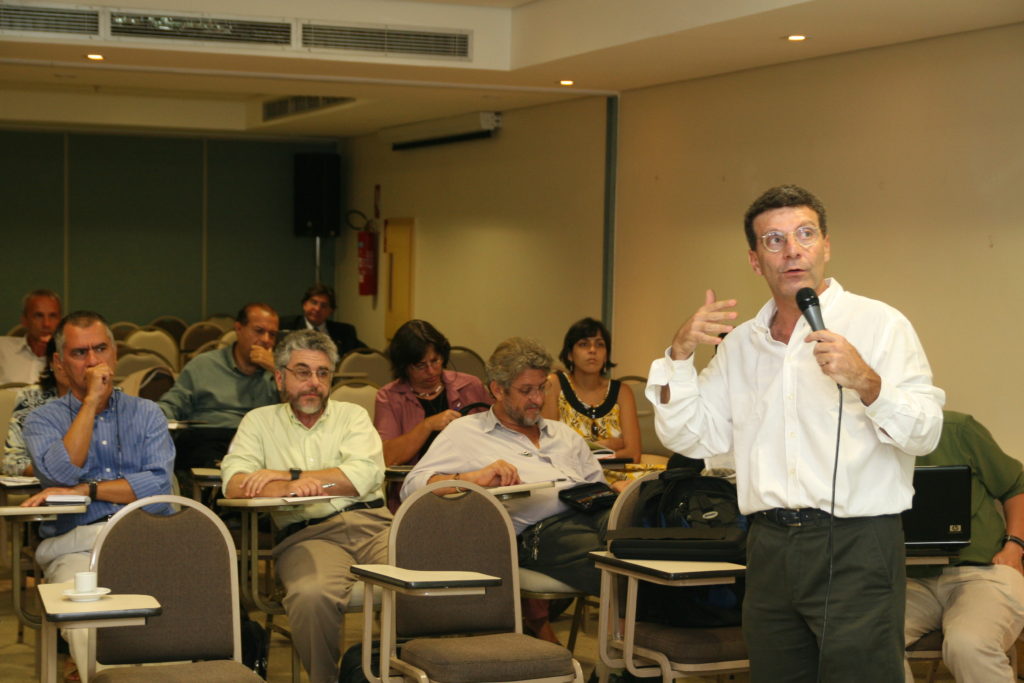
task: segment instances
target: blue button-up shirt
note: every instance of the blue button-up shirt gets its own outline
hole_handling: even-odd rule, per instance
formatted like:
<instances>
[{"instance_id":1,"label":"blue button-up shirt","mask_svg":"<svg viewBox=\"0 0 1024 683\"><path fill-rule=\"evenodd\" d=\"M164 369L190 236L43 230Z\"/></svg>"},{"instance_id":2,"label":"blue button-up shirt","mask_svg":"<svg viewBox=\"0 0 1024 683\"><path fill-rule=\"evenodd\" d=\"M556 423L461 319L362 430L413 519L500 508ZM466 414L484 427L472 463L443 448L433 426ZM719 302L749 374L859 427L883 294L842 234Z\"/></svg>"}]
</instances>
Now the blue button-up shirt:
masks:
<instances>
[{"instance_id":1,"label":"blue button-up shirt","mask_svg":"<svg viewBox=\"0 0 1024 683\"><path fill-rule=\"evenodd\" d=\"M84 466L80 468L73 464L62 441L83 403L70 393L37 409L26 419L24 437L38 477L44 487L71 487L83 482L125 479L138 498L171 493L171 478L175 453L165 417L153 402L124 394L118 390L112 393L106 408L94 418L92 438ZM106 501L92 501L85 513L59 516L56 521L42 524L40 533L43 538L62 534L78 526L91 523L118 511L123 505ZM147 506L148 511L158 514L168 514L170 509L168 505Z\"/></svg>"}]
</instances>

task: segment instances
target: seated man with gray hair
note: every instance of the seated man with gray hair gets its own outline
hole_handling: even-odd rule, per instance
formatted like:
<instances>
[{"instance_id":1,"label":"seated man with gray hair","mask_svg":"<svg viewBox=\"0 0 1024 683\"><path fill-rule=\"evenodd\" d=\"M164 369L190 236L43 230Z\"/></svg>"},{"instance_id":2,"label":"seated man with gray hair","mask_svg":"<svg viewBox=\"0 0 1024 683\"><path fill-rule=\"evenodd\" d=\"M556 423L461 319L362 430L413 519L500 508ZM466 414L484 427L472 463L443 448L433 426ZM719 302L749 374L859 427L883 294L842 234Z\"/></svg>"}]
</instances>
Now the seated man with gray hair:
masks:
<instances>
[{"instance_id":1,"label":"seated man with gray hair","mask_svg":"<svg viewBox=\"0 0 1024 683\"><path fill-rule=\"evenodd\" d=\"M431 482L446 480L473 482L484 488L555 480L555 487L533 491L531 496L506 501L519 542L519 564L557 579L591 595L598 595L600 576L587 554L603 547L608 509L595 513L576 512L559 499L558 491L584 483L605 481L602 468L583 438L564 423L544 419L541 414L552 358L538 342L515 337L500 343L486 364L489 387L496 400L491 410L457 419L441 432L406 478L401 493L402 499Z\"/></svg>"},{"instance_id":2,"label":"seated man with gray hair","mask_svg":"<svg viewBox=\"0 0 1024 683\"><path fill-rule=\"evenodd\" d=\"M335 682L338 675L340 631L353 580L348 567L358 563L385 563L387 559L387 533L393 516L383 505L382 486L384 475L382 443L366 410L353 404L329 400L330 383L339 357L335 346L328 336L311 329L290 333L274 352L275 378L283 402L254 409L243 418L221 466L226 498L334 495L338 497L306 505L297 510L271 513L279 531L273 551L277 573L285 588L284 606L292 628L293 642L312 683Z\"/></svg>"}]
</instances>

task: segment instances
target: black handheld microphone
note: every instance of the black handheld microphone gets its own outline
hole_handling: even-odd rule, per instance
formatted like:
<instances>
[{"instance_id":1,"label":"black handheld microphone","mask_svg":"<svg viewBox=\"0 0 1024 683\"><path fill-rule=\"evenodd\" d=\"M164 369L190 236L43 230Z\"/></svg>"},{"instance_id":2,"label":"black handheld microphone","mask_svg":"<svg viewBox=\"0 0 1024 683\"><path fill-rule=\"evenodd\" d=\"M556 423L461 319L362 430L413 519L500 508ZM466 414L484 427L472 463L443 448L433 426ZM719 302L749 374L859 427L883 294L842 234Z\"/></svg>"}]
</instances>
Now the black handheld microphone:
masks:
<instances>
[{"instance_id":1,"label":"black handheld microphone","mask_svg":"<svg viewBox=\"0 0 1024 683\"><path fill-rule=\"evenodd\" d=\"M817 331L825 329L820 309L819 301L815 291L811 287L806 287L799 290L796 294L796 303L813 331Z\"/></svg>"}]
</instances>

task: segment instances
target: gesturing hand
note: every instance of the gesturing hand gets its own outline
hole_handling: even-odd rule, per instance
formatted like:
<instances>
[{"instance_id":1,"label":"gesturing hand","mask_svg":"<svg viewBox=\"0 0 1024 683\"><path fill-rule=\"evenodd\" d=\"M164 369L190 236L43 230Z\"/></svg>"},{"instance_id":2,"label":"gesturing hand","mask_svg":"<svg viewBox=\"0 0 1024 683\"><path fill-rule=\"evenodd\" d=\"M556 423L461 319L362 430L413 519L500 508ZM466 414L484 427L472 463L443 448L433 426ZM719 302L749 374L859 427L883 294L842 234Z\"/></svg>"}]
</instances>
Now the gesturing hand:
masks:
<instances>
[{"instance_id":1,"label":"gesturing hand","mask_svg":"<svg viewBox=\"0 0 1024 683\"><path fill-rule=\"evenodd\" d=\"M680 327L672 341L671 350L673 359L682 360L690 358L700 343L716 345L721 342L720 334L730 332L735 328L726 321L736 320L738 313L730 310L738 304L735 299L717 301L714 290L708 289L705 294L705 303Z\"/></svg>"}]
</instances>

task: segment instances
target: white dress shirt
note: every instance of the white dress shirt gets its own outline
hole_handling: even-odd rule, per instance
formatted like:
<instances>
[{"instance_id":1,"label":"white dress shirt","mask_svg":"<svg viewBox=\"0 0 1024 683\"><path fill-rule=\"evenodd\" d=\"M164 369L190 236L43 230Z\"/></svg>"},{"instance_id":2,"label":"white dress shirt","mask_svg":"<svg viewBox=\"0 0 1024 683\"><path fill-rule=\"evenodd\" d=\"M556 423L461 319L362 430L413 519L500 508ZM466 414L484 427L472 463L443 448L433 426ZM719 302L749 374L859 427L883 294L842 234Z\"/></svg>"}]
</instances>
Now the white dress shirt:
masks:
<instances>
[{"instance_id":1,"label":"white dress shirt","mask_svg":"<svg viewBox=\"0 0 1024 683\"><path fill-rule=\"evenodd\" d=\"M28 345L26 337L18 337L0 336L0 384L19 382L30 384L35 383L46 364L45 356L37 356Z\"/></svg>"},{"instance_id":2,"label":"white dress shirt","mask_svg":"<svg viewBox=\"0 0 1024 683\"><path fill-rule=\"evenodd\" d=\"M453 421L440 433L427 452L406 477L401 492L402 499L426 485L431 477L437 474L453 474L481 469L501 458L515 467L523 484L556 480L554 488L535 490L527 497L511 499L505 503L517 535L530 525L569 509L558 497L558 491L583 483L605 481L602 468L583 438L563 423L542 418L540 424L540 447L535 446L527 436L504 426L497 419L492 411L470 415Z\"/></svg>"},{"instance_id":3,"label":"white dress shirt","mask_svg":"<svg viewBox=\"0 0 1024 683\"><path fill-rule=\"evenodd\" d=\"M669 354L652 362L645 396L654 404L656 431L666 447L698 459L732 451L735 455L740 510L746 514L777 507L830 509L832 471L836 447L839 392L835 382L822 373L813 355L813 346L803 340L812 330L802 317L797 324L787 345L773 339L769 329L777 307L770 300L752 320L744 322L725 338L713 360L698 377L692 359L673 362ZM901 313L886 304L844 291L832 278L819 300L826 327L846 338L881 378L881 392L871 406L863 406L856 392L844 388L835 511L837 517L857 517L899 513L911 506L914 456L925 455L935 448L941 432L944 392L932 385L931 369L913 327ZM660 404L660 387L669 384L670 402Z\"/></svg>"}]
</instances>

